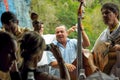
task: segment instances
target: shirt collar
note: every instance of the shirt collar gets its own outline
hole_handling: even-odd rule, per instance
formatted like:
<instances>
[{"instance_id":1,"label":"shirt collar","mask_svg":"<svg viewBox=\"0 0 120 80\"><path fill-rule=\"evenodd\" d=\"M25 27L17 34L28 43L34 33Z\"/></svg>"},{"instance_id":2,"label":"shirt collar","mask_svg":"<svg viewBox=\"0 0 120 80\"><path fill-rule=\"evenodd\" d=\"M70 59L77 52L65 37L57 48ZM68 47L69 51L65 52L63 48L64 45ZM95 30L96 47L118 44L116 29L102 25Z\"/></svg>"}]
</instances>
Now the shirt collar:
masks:
<instances>
[{"instance_id":1,"label":"shirt collar","mask_svg":"<svg viewBox=\"0 0 120 80\"><path fill-rule=\"evenodd\" d=\"M115 27L108 31L112 32L116 30L120 25L120 21Z\"/></svg>"}]
</instances>

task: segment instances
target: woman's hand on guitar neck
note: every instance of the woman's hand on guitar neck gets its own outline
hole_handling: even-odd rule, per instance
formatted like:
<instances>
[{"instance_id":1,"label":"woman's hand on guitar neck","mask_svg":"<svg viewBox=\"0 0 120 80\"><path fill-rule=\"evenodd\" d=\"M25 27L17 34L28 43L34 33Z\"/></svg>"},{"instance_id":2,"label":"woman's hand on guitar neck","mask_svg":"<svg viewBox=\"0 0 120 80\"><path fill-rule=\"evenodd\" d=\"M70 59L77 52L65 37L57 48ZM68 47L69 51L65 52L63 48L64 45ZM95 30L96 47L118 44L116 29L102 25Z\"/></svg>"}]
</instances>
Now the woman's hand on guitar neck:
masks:
<instances>
[{"instance_id":1,"label":"woman's hand on guitar neck","mask_svg":"<svg viewBox=\"0 0 120 80\"><path fill-rule=\"evenodd\" d=\"M65 64L69 72L71 72L75 70L76 68L77 67L72 64L66 63Z\"/></svg>"}]
</instances>

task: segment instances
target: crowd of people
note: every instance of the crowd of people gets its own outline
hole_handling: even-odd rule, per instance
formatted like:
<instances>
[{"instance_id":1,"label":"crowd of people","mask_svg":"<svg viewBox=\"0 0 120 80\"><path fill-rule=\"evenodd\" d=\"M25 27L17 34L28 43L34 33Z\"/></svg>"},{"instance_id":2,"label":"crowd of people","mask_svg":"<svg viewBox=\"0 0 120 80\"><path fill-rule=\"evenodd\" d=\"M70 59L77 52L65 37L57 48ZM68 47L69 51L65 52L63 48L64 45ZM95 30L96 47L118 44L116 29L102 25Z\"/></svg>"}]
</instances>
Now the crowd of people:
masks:
<instances>
[{"instance_id":1,"label":"crowd of people","mask_svg":"<svg viewBox=\"0 0 120 80\"><path fill-rule=\"evenodd\" d=\"M39 16L35 13L31 13L31 16L32 24L34 30L32 31L28 29L24 29L19 26L19 22L15 14L10 11L5 11L7 12L2 13L1 18L2 27L0 30L0 80L52 80L73 80L69 74L71 72L72 72L77 69L77 66L72 64L77 57L77 50L78 52L77 43L77 39L72 39L68 38L68 35L73 32L76 31L77 26L73 26L69 29L67 29L65 25L60 25L55 28L55 34L44 34L44 23L38 20ZM114 76L120 78L120 59L119 61L120 55L120 46L119 35L120 30L119 13L119 9L117 5L112 3L106 3L102 6L101 10L103 21L107 27L101 34L96 41L90 53L90 49L89 51L89 55L87 56L89 68L91 69L91 74L87 75L87 77L98 71L101 71L105 73L110 76ZM82 39L82 52L83 54L87 54L85 51L90 44L90 41L84 29L84 28L83 24L80 29L81 29Z\"/></svg>"}]
</instances>

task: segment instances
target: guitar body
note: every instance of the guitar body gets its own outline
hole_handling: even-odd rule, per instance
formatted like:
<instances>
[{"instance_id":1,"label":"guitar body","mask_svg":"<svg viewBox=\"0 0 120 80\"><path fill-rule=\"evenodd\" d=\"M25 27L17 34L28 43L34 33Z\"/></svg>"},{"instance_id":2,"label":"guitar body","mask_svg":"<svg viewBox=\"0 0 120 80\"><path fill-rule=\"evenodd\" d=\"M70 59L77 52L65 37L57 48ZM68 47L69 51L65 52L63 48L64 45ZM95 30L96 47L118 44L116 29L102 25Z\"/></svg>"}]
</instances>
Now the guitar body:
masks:
<instances>
[{"instance_id":1,"label":"guitar body","mask_svg":"<svg viewBox=\"0 0 120 80\"><path fill-rule=\"evenodd\" d=\"M109 75L110 72L113 66L116 62L117 58L116 57L116 53L114 52L109 52L105 57L98 55L94 58L95 60L95 64L100 70ZM97 59L96 60L96 58L97 58Z\"/></svg>"},{"instance_id":2,"label":"guitar body","mask_svg":"<svg viewBox=\"0 0 120 80\"><path fill-rule=\"evenodd\" d=\"M104 66L103 71L104 73L109 74L110 74L110 72L113 66L116 62L117 60L117 56L116 52L111 52L109 53L108 54L108 61L106 65Z\"/></svg>"},{"instance_id":3,"label":"guitar body","mask_svg":"<svg viewBox=\"0 0 120 80\"><path fill-rule=\"evenodd\" d=\"M83 67L85 70L85 75L88 76L93 73L92 72L92 71L90 67L88 62L88 58L83 54L82 53L83 57ZM70 74L71 80L77 80L77 69L71 72L69 72ZM75 59L72 64L76 66L77 68L77 59ZM89 52L89 54L90 54L90 53Z\"/></svg>"},{"instance_id":4,"label":"guitar body","mask_svg":"<svg viewBox=\"0 0 120 80\"><path fill-rule=\"evenodd\" d=\"M114 64L116 63L117 58L116 54L117 56L116 52L111 52L109 51L111 44L112 43L106 42L102 42L98 40L96 43L95 47L94 48L93 54L94 64L103 72L107 74L109 74Z\"/></svg>"}]
</instances>

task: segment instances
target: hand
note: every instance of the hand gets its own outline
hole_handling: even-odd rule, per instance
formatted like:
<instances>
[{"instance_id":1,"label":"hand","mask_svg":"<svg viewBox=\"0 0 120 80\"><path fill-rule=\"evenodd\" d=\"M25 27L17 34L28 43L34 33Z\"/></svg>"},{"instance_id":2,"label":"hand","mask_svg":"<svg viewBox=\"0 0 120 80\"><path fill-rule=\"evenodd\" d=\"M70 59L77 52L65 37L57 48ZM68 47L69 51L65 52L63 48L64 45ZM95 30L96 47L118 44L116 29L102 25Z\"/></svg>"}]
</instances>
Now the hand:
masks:
<instances>
[{"instance_id":1,"label":"hand","mask_svg":"<svg viewBox=\"0 0 120 80\"><path fill-rule=\"evenodd\" d=\"M118 44L114 45L114 46L110 48L110 51L120 51L120 45Z\"/></svg>"},{"instance_id":2,"label":"hand","mask_svg":"<svg viewBox=\"0 0 120 80\"><path fill-rule=\"evenodd\" d=\"M75 70L77 68L73 65L68 63L65 63L66 66L69 72L71 72Z\"/></svg>"},{"instance_id":3,"label":"hand","mask_svg":"<svg viewBox=\"0 0 120 80\"><path fill-rule=\"evenodd\" d=\"M92 72L96 72L100 70L99 69L97 66L93 65L91 66Z\"/></svg>"},{"instance_id":4,"label":"hand","mask_svg":"<svg viewBox=\"0 0 120 80\"><path fill-rule=\"evenodd\" d=\"M13 72L18 72L17 62L15 61L14 61L12 66L11 67L10 71Z\"/></svg>"},{"instance_id":5,"label":"hand","mask_svg":"<svg viewBox=\"0 0 120 80\"><path fill-rule=\"evenodd\" d=\"M73 26L69 29L68 30L67 32L70 33L76 31L77 27L78 26Z\"/></svg>"}]
</instances>

